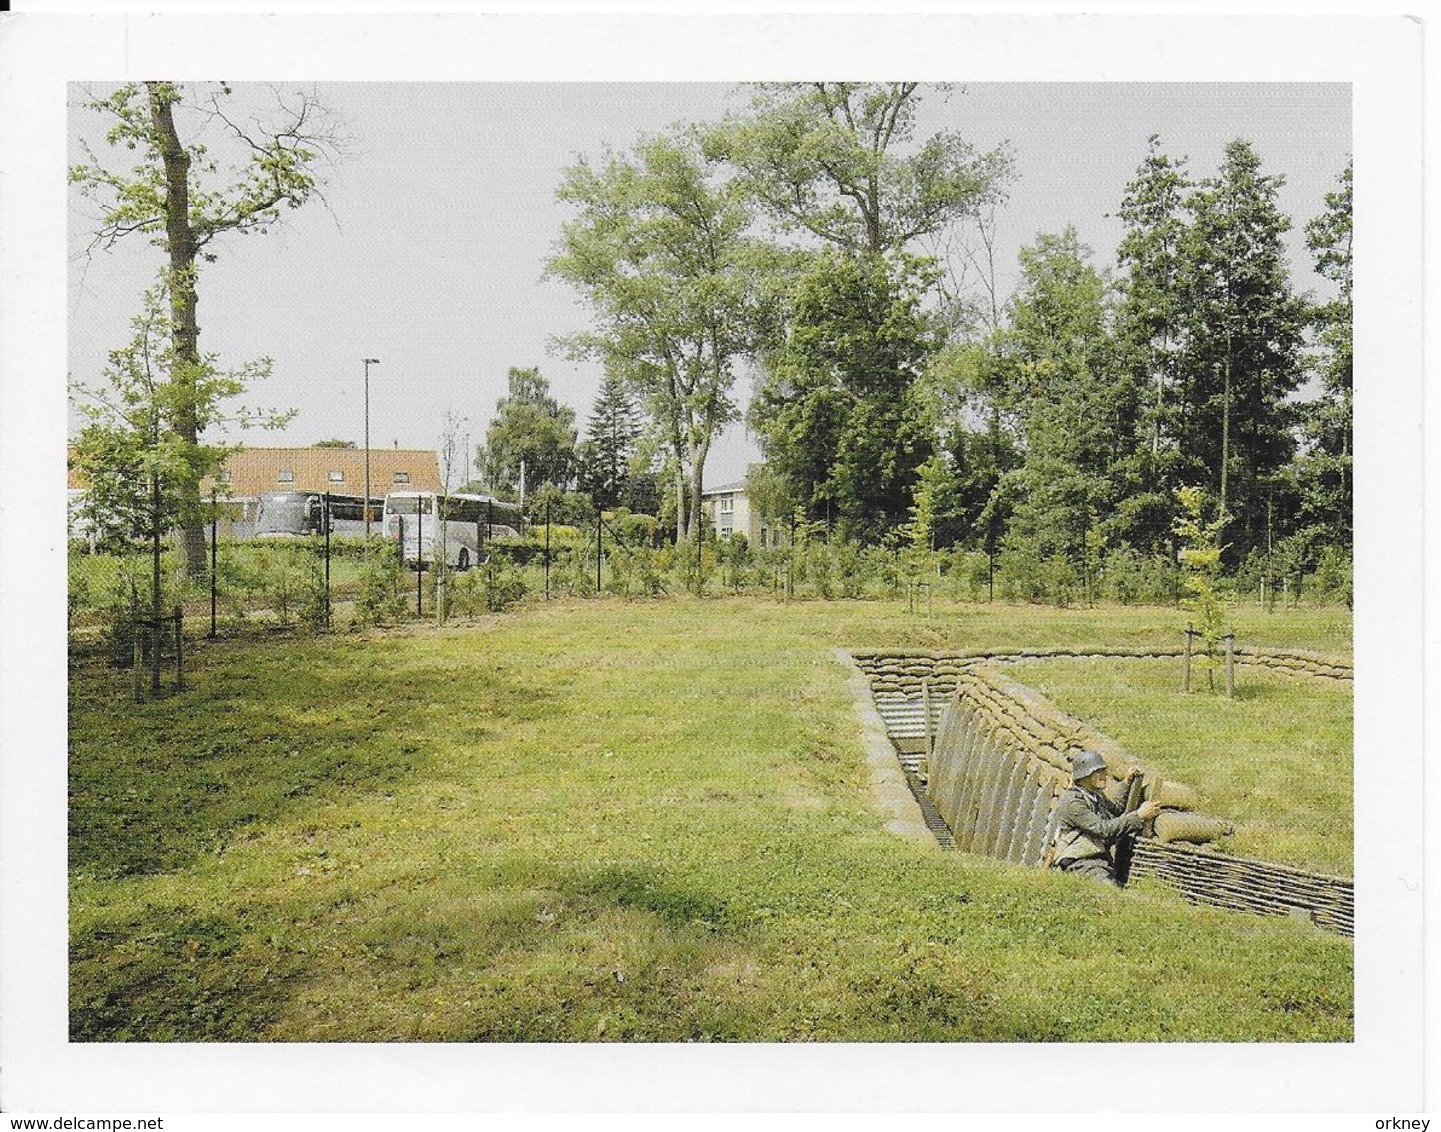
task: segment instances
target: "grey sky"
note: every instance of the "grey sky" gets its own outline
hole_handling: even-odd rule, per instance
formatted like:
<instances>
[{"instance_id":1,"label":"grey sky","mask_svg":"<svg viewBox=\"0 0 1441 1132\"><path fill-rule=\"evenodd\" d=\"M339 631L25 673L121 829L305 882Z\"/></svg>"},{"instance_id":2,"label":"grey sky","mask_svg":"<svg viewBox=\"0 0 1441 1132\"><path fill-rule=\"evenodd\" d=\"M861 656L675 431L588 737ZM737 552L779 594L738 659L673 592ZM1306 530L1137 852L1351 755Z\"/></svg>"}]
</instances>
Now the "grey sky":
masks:
<instances>
[{"instance_id":1,"label":"grey sky","mask_svg":"<svg viewBox=\"0 0 1441 1132\"><path fill-rule=\"evenodd\" d=\"M343 115L355 140L352 154L326 172L328 211L316 204L291 214L270 235L230 240L201 277L201 347L229 364L268 354L275 373L249 400L300 410L285 431L245 434L252 444L307 444L324 437L362 437L361 357L381 358L371 374L371 439L374 446L436 447L448 410L469 418L465 431L478 444L510 366L538 365L583 427L600 382L599 367L547 352L552 337L585 328L587 314L569 287L540 278L568 211L553 198L562 170L580 154L597 155L678 121L712 120L747 103L743 89L718 84L321 84L321 99ZM1265 170L1287 176L1280 203L1296 223L1290 237L1295 284L1302 290L1318 287L1300 232L1333 187L1351 151L1349 88L1342 84L1022 84L981 84L926 96L920 131L956 127L982 149L1010 140L1019 177L999 222L1001 287L1014 286L1016 251L1037 234L1074 223L1101 268L1112 264L1121 229L1113 214L1153 132L1200 177L1215 172L1225 141L1241 136L1255 143ZM140 241L84 260L90 205L77 201L72 209L69 369L78 378L94 378L108 351L123 342L140 293L153 276L160 252ZM757 452L738 426L718 444L706 472L710 483L737 478ZM72 111L71 133L97 134L93 115Z\"/></svg>"}]
</instances>

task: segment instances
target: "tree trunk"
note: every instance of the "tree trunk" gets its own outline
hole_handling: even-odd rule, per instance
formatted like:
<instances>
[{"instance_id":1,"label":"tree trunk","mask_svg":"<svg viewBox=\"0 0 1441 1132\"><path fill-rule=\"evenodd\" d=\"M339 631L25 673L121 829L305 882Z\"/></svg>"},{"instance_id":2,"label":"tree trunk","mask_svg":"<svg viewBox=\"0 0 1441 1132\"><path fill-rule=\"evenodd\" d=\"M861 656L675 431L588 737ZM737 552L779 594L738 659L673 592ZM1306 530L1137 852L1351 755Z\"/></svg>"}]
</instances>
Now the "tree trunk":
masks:
<instances>
[{"instance_id":1,"label":"tree trunk","mask_svg":"<svg viewBox=\"0 0 1441 1132\"><path fill-rule=\"evenodd\" d=\"M684 469L679 448L676 452L675 482L676 502L676 541L678 545L685 544L687 527L686 516L686 489Z\"/></svg>"},{"instance_id":2,"label":"tree trunk","mask_svg":"<svg viewBox=\"0 0 1441 1132\"><path fill-rule=\"evenodd\" d=\"M708 439L695 447L692 453L692 470L690 490L690 504L691 520L687 530L687 542L695 542L700 535L701 525L703 521L703 471L710 443Z\"/></svg>"},{"instance_id":3,"label":"tree trunk","mask_svg":"<svg viewBox=\"0 0 1441 1132\"><path fill-rule=\"evenodd\" d=\"M1231 334L1228 326L1226 341L1226 353L1224 371L1223 401L1222 442L1220 477L1220 515L1225 516L1227 512L1228 473L1230 438L1231 395Z\"/></svg>"},{"instance_id":4,"label":"tree trunk","mask_svg":"<svg viewBox=\"0 0 1441 1132\"><path fill-rule=\"evenodd\" d=\"M172 381L185 391L170 426L179 437L193 447L198 441L194 382L200 368L195 277L198 243L191 221L188 188L190 158L178 136L172 113L175 91L170 82L146 82L151 118L165 168L166 186L166 228L170 267L169 289L174 352ZM203 577L206 569L206 539L199 507L199 483L182 483L181 511L186 570L190 576Z\"/></svg>"}]
</instances>

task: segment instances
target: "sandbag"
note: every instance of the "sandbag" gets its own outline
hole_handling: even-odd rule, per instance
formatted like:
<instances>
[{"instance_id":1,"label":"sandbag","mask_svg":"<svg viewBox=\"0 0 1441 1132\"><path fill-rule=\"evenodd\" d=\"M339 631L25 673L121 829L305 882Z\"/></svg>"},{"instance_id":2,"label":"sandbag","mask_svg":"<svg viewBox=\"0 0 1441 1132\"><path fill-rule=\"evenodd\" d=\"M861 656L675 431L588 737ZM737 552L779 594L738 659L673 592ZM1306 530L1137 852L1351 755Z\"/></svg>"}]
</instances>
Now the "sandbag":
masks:
<instances>
[{"instance_id":1,"label":"sandbag","mask_svg":"<svg viewBox=\"0 0 1441 1132\"><path fill-rule=\"evenodd\" d=\"M1164 843L1179 841L1197 844L1209 842L1233 833L1235 828L1224 820L1195 813L1165 810L1154 819L1154 824L1156 839Z\"/></svg>"}]
</instances>

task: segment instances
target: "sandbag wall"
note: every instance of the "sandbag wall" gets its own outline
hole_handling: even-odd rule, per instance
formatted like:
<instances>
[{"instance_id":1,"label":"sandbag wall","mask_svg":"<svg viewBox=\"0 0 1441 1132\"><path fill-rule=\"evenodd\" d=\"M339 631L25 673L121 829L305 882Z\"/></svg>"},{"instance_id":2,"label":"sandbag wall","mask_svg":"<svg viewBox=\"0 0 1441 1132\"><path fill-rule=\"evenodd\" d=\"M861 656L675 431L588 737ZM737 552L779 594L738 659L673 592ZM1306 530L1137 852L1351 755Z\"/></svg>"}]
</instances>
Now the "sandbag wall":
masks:
<instances>
[{"instance_id":1,"label":"sandbag wall","mask_svg":"<svg viewBox=\"0 0 1441 1132\"><path fill-rule=\"evenodd\" d=\"M1052 817L1056 798L1070 783L1071 753L1083 748L1101 752L1114 779L1122 779L1137 761L1110 737L1064 713L1032 689L985 665L970 665L956 673L953 692L942 715L928 763L928 793L951 829L960 849L1023 864L1039 865L1054 832ZM1194 791L1173 782L1164 788L1168 805L1188 809L1194 802ZM1203 836L1213 837L1225 827L1199 818Z\"/></svg>"},{"instance_id":2,"label":"sandbag wall","mask_svg":"<svg viewBox=\"0 0 1441 1132\"><path fill-rule=\"evenodd\" d=\"M1185 651L1180 645L1137 647L1076 646L973 651L962 653L940 653L917 651L853 651L852 657L870 679L876 695L918 696L923 680L929 680L936 689L954 688L954 675L979 662L1010 664L1035 659L1065 658L1088 659L1162 659L1183 657ZM1353 666L1347 661L1304 650L1280 649L1258 649L1239 645L1235 651L1236 663L1289 674L1349 681L1353 679Z\"/></svg>"},{"instance_id":3,"label":"sandbag wall","mask_svg":"<svg viewBox=\"0 0 1441 1132\"><path fill-rule=\"evenodd\" d=\"M1039 865L1053 831L1051 824L1055 798L1070 779L1060 764L1065 761L1030 732L1018 713L1007 711L1004 701L974 672L959 673L956 690L944 712L928 766L927 788L934 805L952 831L957 848L1022 864ZM1041 749L1054 757L1041 756Z\"/></svg>"}]
</instances>

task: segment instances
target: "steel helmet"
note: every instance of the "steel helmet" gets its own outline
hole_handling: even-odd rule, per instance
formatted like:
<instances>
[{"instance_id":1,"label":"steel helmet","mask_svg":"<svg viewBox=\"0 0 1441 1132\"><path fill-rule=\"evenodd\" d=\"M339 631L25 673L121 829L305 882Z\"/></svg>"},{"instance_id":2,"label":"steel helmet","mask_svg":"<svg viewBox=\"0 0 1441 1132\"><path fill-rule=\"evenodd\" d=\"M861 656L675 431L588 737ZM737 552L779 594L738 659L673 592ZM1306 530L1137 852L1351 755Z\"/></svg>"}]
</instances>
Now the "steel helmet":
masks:
<instances>
[{"instance_id":1,"label":"steel helmet","mask_svg":"<svg viewBox=\"0 0 1441 1132\"><path fill-rule=\"evenodd\" d=\"M1081 750L1072 758L1072 774L1073 782L1078 782L1099 770L1106 769L1107 765L1102 755L1097 752L1088 750Z\"/></svg>"}]
</instances>

